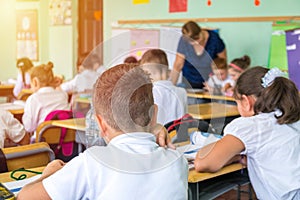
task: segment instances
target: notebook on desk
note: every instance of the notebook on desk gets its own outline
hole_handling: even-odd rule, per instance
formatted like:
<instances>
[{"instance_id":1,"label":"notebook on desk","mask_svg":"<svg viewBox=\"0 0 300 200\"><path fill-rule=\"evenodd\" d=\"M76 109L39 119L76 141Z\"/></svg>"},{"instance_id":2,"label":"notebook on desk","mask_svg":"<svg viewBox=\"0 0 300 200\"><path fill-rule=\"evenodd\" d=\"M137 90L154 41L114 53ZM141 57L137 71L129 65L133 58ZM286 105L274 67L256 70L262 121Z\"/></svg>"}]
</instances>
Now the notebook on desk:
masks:
<instances>
[{"instance_id":1,"label":"notebook on desk","mask_svg":"<svg viewBox=\"0 0 300 200\"><path fill-rule=\"evenodd\" d=\"M36 180L41 177L41 175L38 175L28 178L22 180L14 181L3 183L3 185L15 195L17 195L24 185L25 186L27 184L32 182Z\"/></svg>"}]
</instances>

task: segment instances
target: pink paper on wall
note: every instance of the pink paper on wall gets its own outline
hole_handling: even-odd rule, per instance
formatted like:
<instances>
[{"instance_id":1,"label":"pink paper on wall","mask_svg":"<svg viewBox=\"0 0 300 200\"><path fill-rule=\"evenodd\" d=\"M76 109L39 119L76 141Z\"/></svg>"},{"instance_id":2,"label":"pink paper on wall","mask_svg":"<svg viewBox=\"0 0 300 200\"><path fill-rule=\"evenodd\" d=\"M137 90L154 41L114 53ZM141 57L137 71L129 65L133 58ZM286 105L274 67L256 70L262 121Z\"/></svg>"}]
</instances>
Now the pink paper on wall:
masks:
<instances>
[{"instance_id":1,"label":"pink paper on wall","mask_svg":"<svg viewBox=\"0 0 300 200\"><path fill-rule=\"evenodd\" d=\"M186 12L187 10L187 0L169 0L169 11L170 13L175 12Z\"/></svg>"},{"instance_id":2,"label":"pink paper on wall","mask_svg":"<svg viewBox=\"0 0 300 200\"><path fill-rule=\"evenodd\" d=\"M150 2L150 0L133 0L133 4L145 4Z\"/></svg>"},{"instance_id":3,"label":"pink paper on wall","mask_svg":"<svg viewBox=\"0 0 300 200\"><path fill-rule=\"evenodd\" d=\"M135 29L137 30L131 30L130 41L131 41L130 48L131 55L137 58L138 59L140 59L144 52L152 48L159 48L159 31L157 30L141 30Z\"/></svg>"}]
</instances>

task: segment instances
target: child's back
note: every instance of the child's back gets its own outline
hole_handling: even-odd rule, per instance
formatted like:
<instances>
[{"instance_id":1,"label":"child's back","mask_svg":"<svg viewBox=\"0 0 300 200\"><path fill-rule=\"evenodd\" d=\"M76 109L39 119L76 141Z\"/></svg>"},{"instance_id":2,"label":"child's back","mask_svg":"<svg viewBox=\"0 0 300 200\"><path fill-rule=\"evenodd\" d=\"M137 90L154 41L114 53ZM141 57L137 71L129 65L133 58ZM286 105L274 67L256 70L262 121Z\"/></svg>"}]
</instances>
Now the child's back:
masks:
<instances>
[{"instance_id":1,"label":"child's back","mask_svg":"<svg viewBox=\"0 0 300 200\"><path fill-rule=\"evenodd\" d=\"M44 121L47 115L51 112L55 110L62 110L69 109L68 96L65 92L54 89L53 82L55 81L52 70L53 65L50 61L47 65L43 65L39 66L33 68L30 72L32 83L31 87L34 92L31 96L29 96L25 104L24 110L24 114L22 120L26 131L31 132L35 131L38 125Z\"/></svg>"},{"instance_id":2,"label":"child's back","mask_svg":"<svg viewBox=\"0 0 300 200\"><path fill-rule=\"evenodd\" d=\"M93 88L93 86L97 79L100 74L99 74L104 72L100 71L105 67L99 67L100 63L98 62L101 62L97 59L96 55L90 55L92 56L89 56L82 62L81 66L83 67L83 71L75 76L72 80L65 82L60 85L60 88L64 91L68 93L79 93L90 92ZM99 72L95 70L100 70Z\"/></svg>"},{"instance_id":3,"label":"child's back","mask_svg":"<svg viewBox=\"0 0 300 200\"><path fill-rule=\"evenodd\" d=\"M141 59L141 64L144 70L148 71L151 75L151 77L154 81L153 86L153 91L154 101L158 108L158 112L157 121L158 123L165 124L181 117L187 112L187 94L185 89L178 87L174 86L171 81L167 80L168 76L168 64L167 57L164 51L157 49L151 49L144 53Z\"/></svg>"}]
</instances>

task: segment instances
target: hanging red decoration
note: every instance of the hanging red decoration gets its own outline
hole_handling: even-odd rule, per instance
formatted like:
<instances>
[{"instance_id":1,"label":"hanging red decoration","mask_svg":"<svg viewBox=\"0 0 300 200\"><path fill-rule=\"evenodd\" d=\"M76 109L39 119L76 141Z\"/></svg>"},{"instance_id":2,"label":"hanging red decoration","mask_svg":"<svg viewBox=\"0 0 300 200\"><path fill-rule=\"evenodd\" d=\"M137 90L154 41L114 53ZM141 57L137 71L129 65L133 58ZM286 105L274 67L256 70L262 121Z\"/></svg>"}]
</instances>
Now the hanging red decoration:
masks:
<instances>
[{"instance_id":1,"label":"hanging red decoration","mask_svg":"<svg viewBox=\"0 0 300 200\"><path fill-rule=\"evenodd\" d=\"M259 6L260 4L260 0L255 0L255 6Z\"/></svg>"},{"instance_id":2,"label":"hanging red decoration","mask_svg":"<svg viewBox=\"0 0 300 200\"><path fill-rule=\"evenodd\" d=\"M207 3L208 6L211 6L212 3L211 0L208 0Z\"/></svg>"}]
</instances>

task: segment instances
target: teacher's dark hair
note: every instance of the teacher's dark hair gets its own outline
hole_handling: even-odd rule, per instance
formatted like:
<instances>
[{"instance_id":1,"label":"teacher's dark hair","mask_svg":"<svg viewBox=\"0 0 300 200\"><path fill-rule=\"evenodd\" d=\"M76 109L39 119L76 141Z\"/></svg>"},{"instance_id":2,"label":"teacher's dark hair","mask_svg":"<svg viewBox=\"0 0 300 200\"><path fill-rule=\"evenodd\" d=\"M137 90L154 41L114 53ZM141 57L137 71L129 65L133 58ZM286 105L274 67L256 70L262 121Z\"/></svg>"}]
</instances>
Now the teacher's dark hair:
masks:
<instances>
[{"instance_id":1,"label":"teacher's dark hair","mask_svg":"<svg viewBox=\"0 0 300 200\"><path fill-rule=\"evenodd\" d=\"M182 34L191 38L195 40L199 39L199 35L201 31L201 27L195 22L193 21L189 21L183 25L182 30Z\"/></svg>"},{"instance_id":2,"label":"teacher's dark hair","mask_svg":"<svg viewBox=\"0 0 300 200\"><path fill-rule=\"evenodd\" d=\"M238 79L234 91L234 97L239 100L243 94L248 96L252 95L257 98L254 106L254 110L255 114L261 113L269 113L274 111L278 108L282 113L282 115L276 116L278 124L290 124L296 122L300 120L300 97L299 92L295 84L290 80L284 77L278 77L274 79L273 83L269 86L265 88L262 86L262 82L261 80L268 71L268 69L259 66L248 69L242 73Z\"/></svg>"}]
</instances>

